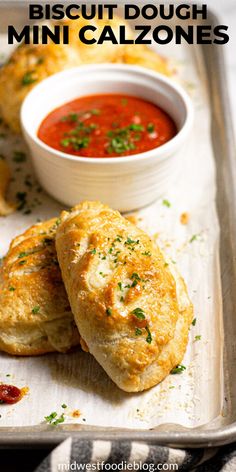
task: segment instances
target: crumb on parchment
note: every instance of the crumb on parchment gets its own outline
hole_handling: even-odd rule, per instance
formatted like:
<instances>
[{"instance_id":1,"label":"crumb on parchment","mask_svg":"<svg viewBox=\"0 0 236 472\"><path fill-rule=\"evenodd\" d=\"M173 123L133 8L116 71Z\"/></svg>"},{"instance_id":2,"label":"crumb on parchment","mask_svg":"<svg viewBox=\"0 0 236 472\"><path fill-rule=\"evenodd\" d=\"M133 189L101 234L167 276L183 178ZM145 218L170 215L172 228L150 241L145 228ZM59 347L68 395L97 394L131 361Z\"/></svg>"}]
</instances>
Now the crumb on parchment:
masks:
<instances>
[{"instance_id":1,"label":"crumb on parchment","mask_svg":"<svg viewBox=\"0 0 236 472\"><path fill-rule=\"evenodd\" d=\"M185 212L183 212L180 216L180 223L183 225L187 225L189 221L190 217L189 213Z\"/></svg>"},{"instance_id":2,"label":"crumb on parchment","mask_svg":"<svg viewBox=\"0 0 236 472\"><path fill-rule=\"evenodd\" d=\"M22 397L28 394L30 389L28 388L30 387L26 386L21 388L21 393Z\"/></svg>"},{"instance_id":3,"label":"crumb on parchment","mask_svg":"<svg viewBox=\"0 0 236 472\"><path fill-rule=\"evenodd\" d=\"M73 410L71 414L72 417L74 418L78 418L82 415L81 414L80 410L76 409L78 410Z\"/></svg>"}]
</instances>

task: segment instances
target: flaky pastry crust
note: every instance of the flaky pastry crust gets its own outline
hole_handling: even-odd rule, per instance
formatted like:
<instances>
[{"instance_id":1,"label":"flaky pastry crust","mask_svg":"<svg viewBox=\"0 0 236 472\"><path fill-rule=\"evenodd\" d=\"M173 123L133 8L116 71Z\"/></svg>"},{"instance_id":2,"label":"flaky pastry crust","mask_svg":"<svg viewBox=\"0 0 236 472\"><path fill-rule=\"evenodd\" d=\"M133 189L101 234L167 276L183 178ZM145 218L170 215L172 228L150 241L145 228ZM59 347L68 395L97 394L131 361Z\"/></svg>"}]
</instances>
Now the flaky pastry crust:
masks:
<instances>
[{"instance_id":1,"label":"flaky pastry crust","mask_svg":"<svg viewBox=\"0 0 236 472\"><path fill-rule=\"evenodd\" d=\"M56 246L58 258L73 314L81 336L88 350L96 359L115 383L122 389L128 392L138 392L149 388L161 382L175 366L181 362L185 352L188 340L188 333L193 314L193 308L188 296L185 283L176 270L167 264L161 252L148 235L121 216L120 213L98 202L84 202L75 207L69 212L63 212L56 236Z\"/></svg>"},{"instance_id":2,"label":"flaky pastry crust","mask_svg":"<svg viewBox=\"0 0 236 472\"><path fill-rule=\"evenodd\" d=\"M62 280L55 248L55 233L57 225L57 218L35 225L13 240L1 268L0 291L0 349L10 354L27 356L42 354L55 351L66 352L73 346L79 343L79 335L76 327Z\"/></svg>"}]
</instances>

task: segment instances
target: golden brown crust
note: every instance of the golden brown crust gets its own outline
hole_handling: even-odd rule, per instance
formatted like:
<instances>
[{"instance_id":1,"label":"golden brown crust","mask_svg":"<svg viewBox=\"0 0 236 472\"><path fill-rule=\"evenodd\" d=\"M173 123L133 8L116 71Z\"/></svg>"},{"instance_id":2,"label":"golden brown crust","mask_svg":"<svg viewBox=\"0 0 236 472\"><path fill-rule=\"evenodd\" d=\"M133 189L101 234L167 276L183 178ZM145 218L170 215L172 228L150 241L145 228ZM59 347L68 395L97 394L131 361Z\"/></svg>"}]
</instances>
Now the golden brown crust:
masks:
<instances>
[{"instance_id":1,"label":"golden brown crust","mask_svg":"<svg viewBox=\"0 0 236 472\"><path fill-rule=\"evenodd\" d=\"M28 93L34 86L45 78L55 73L65 69L74 67L81 64L80 58L74 49L68 45L59 45L50 44L46 45L22 45L15 50L7 63L0 69L0 104L1 114L4 121L14 132L20 133L20 126L19 117L21 104Z\"/></svg>"},{"instance_id":2,"label":"golden brown crust","mask_svg":"<svg viewBox=\"0 0 236 472\"><path fill-rule=\"evenodd\" d=\"M5 258L1 269L0 294L0 349L11 354L20 355L36 355L54 351L65 352L75 345L79 343L79 335L76 327L62 280L55 249L55 233L57 225L57 220L53 219L33 226L23 234L14 239Z\"/></svg>"},{"instance_id":3,"label":"golden brown crust","mask_svg":"<svg viewBox=\"0 0 236 472\"><path fill-rule=\"evenodd\" d=\"M115 45L106 41L100 45L96 44L88 46L79 41L78 34L78 29L89 22L81 19L77 21L71 20L60 22L54 22L58 24L68 24L70 28L70 45L56 45L51 43L47 45L22 45L16 49L11 56L9 61L0 69L0 106L2 118L12 131L19 133L20 129L19 113L22 102L30 90L38 83L45 78L57 72L70 68L84 64L111 62L134 64L153 69L169 76L168 66L167 61L146 46L138 45ZM92 35L98 38L102 30L105 25L110 25L117 36L120 24L126 24L126 38L133 38L133 33L126 22L115 16L113 20L89 20L98 30Z\"/></svg>"},{"instance_id":4,"label":"golden brown crust","mask_svg":"<svg viewBox=\"0 0 236 472\"><path fill-rule=\"evenodd\" d=\"M11 175L10 169L6 161L4 161L0 156L0 216L6 216L10 214L15 211L16 207L14 204L7 202L5 197L8 187L10 181Z\"/></svg>"},{"instance_id":5,"label":"golden brown crust","mask_svg":"<svg viewBox=\"0 0 236 472\"><path fill-rule=\"evenodd\" d=\"M98 202L84 202L68 212L63 212L61 218L62 222L58 227L56 237L56 248L64 282L79 331L90 352L103 367L111 378L121 389L131 392L144 390L158 383L182 360L188 340L188 330L192 320L192 305L188 298L185 285L181 277L167 265L159 248L154 245L149 236L122 217L119 213Z\"/></svg>"}]
</instances>

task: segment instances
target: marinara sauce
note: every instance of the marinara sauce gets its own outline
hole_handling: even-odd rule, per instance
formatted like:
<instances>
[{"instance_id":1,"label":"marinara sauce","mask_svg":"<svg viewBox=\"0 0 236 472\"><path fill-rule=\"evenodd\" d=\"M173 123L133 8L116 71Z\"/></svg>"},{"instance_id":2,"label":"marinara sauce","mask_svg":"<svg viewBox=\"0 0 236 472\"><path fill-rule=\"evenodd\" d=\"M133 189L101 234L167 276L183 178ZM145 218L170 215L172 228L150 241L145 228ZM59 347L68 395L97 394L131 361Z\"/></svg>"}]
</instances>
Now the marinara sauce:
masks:
<instances>
[{"instance_id":1,"label":"marinara sauce","mask_svg":"<svg viewBox=\"0 0 236 472\"><path fill-rule=\"evenodd\" d=\"M8 404L12 404L16 403L22 398L23 394L22 395L22 390L12 385L2 384L0 384L0 404L4 404L4 403Z\"/></svg>"},{"instance_id":2,"label":"marinara sauce","mask_svg":"<svg viewBox=\"0 0 236 472\"><path fill-rule=\"evenodd\" d=\"M65 104L51 112L42 122L38 131L38 136L44 143L57 150L73 155L97 158L102 158L126 156L145 152L160 146L168 141L176 135L177 129L173 120L166 112L156 105L138 97L116 94L101 94L82 97Z\"/></svg>"}]
</instances>

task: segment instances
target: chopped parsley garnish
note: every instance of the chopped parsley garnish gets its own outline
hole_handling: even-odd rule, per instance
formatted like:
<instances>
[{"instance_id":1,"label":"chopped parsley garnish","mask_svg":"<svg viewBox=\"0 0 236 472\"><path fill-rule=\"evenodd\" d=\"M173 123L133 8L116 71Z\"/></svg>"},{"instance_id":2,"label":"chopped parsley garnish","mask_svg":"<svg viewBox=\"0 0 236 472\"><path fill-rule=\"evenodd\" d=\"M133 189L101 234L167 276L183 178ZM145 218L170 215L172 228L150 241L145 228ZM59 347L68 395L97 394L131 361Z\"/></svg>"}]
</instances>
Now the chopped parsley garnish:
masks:
<instances>
[{"instance_id":1,"label":"chopped parsley garnish","mask_svg":"<svg viewBox=\"0 0 236 472\"><path fill-rule=\"evenodd\" d=\"M150 331L147 325L145 328L148 334L146 338L147 343L151 344L152 340L152 336Z\"/></svg>"},{"instance_id":2,"label":"chopped parsley garnish","mask_svg":"<svg viewBox=\"0 0 236 472\"><path fill-rule=\"evenodd\" d=\"M197 319L195 317L192 322L192 325L195 326L196 324Z\"/></svg>"},{"instance_id":3,"label":"chopped parsley garnish","mask_svg":"<svg viewBox=\"0 0 236 472\"><path fill-rule=\"evenodd\" d=\"M123 153L127 151L133 150L135 149L135 145L126 138L126 140L124 137L120 136L117 136L112 138L107 149L107 150L109 154L115 152L113 153L119 154Z\"/></svg>"},{"instance_id":4,"label":"chopped parsley garnish","mask_svg":"<svg viewBox=\"0 0 236 472\"><path fill-rule=\"evenodd\" d=\"M80 113L72 112L67 115L63 116L61 119L62 122L67 122L76 123L84 116L90 113L92 115L98 115L100 114L100 110L98 109L91 109L93 110L89 110L86 112ZM80 122L79 125L81 125L82 124L84 126L83 122Z\"/></svg>"},{"instance_id":5,"label":"chopped parsley garnish","mask_svg":"<svg viewBox=\"0 0 236 472\"><path fill-rule=\"evenodd\" d=\"M189 242L191 243L195 241L196 239L197 241L198 236L199 235L195 234L190 238Z\"/></svg>"},{"instance_id":6,"label":"chopped parsley garnish","mask_svg":"<svg viewBox=\"0 0 236 472\"><path fill-rule=\"evenodd\" d=\"M194 339L194 343L196 341L200 341L201 339L201 335L196 335Z\"/></svg>"},{"instance_id":7,"label":"chopped parsley garnish","mask_svg":"<svg viewBox=\"0 0 236 472\"><path fill-rule=\"evenodd\" d=\"M112 309L111 308L107 308L106 311L107 316L111 316L112 314Z\"/></svg>"},{"instance_id":8,"label":"chopped parsley garnish","mask_svg":"<svg viewBox=\"0 0 236 472\"><path fill-rule=\"evenodd\" d=\"M133 123L129 126L129 129L132 131L144 131L144 129L142 125Z\"/></svg>"},{"instance_id":9,"label":"chopped parsley garnish","mask_svg":"<svg viewBox=\"0 0 236 472\"><path fill-rule=\"evenodd\" d=\"M134 141L141 140L141 134L144 130L143 126L139 124L132 123L126 127L120 128L114 128L107 132L107 137L110 138L107 147L107 153L113 153L120 154L135 149Z\"/></svg>"},{"instance_id":10,"label":"chopped parsley garnish","mask_svg":"<svg viewBox=\"0 0 236 472\"><path fill-rule=\"evenodd\" d=\"M40 309L40 306L36 305L38 306L34 306L31 311L32 311L33 314L35 314L39 313Z\"/></svg>"},{"instance_id":11,"label":"chopped parsley garnish","mask_svg":"<svg viewBox=\"0 0 236 472\"><path fill-rule=\"evenodd\" d=\"M136 279L134 279L131 286L132 287L134 288L138 283L138 280Z\"/></svg>"},{"instance_id":12,"label":"chopped parsley garnish","mask_svg":"<svg viewBox=\"0 0 236 472\"><path fill-rule=\"evenodd\" d=\"M90 110L90 113L93 115L100 115L101 113L102 112L98 109L94 109Z\"/></svg>"},{"instance_id":13,"label":"chopped parsley garnish","mask_svg":"<svg viewBox=\"0 0 236 472\"><path fill-rule=\"evenodd\" d=\"M77 126L73 129L71 130L67 133L64 134L67 135L71 135L80 136L85 134L89 134L98 127L96 126L98 125L94 124L85 125L84 122L78 122Z\"/></svg>"},{"instance_id":14,"label":"chopped parsley garnish","mask_svg":"<svg viewBox=\"0 0 236 472\"><path fill-rule=\"evenodd\" d=\"M118 235L117 234L116 240L115 238L114 242L121 242L122 238L122 236Z\"/></svg>"},{"instance_id":15,"label":"chopped parsley garnish","mask_svg":"<svg viewBox=\"0 0 236 472\"><path fill-rule=\"evenodd\" d=\"M50 423L54 420L53 419L57 417L57 412L52 412L50 415L46 416L45 415L45 420Z\"/></svg>"},{"instance_id":16,"label":"chopped parsley garnish","mask_svg":"<svg viewBox=\"0 0 236 472\"><path fill-rule=\"evenodd\" d=\"M22 252L18 254L18 258L22 258L27 256L30 254L26 252Z\"/></svg>"},{"instance_id":17,"label":"chopped parsley garnish","mask_svg":"<svg viewBox=\"0 0 236 472\"><path fill-rule=\"evenodd\" d=\"M64 422L65 420L64 413L62 413L59 417L57 413L58 412L52 412L50 415L46 416L45 417L46 422L47 422L52 425L55 426L59 424Z\"/></svg>"},{"instance_id":18,"label":"chopped parsley garnish","mask_svg":"<svg viewBox=\"0 0 236 472\"><path fill-rule=\"evenodd\" d=\"M91 250L90 253L92 254L96 254L96 248L95 248Z\"/></svg>"},{"instance_id":19,"label":"chopped parsley garnish","mask_svg":"<svg viewBox=\"0 0 236 472\"><path fill-rule=\"evenodd\" d=\"M72 122L77 122L80 115L77 113L70 113L67 115L62 117L61 120L63 122L69 121Z\"/></svg>"},{"instance_id":20,"label":"chopped parsley garnish","mask_svg":"<svg viewBox=\"0 0 236 472\"><path fill-rule=\"evenodd\" d=\"M19 265L24 265L26 262L26 260L21 260L20 262L19 260Z\"/></svg>"},{"instance_id":21,"label":"chopped parsley garnish","mask_svg":"<svg viewBox=\"0 0 236 472\"><path fill-rule=\"evenodd\" d=\"M127 105L128 101L126 98L122 98L121 101L122 105L125 106Z\"/></svg>"},{"instance_id":22,"label":"chopped parsley garnish","mask_svg":"<svg viewBox=\"0 0 236 472\"><path fill-rule=\"evenodd\" d=\"M135 330L135 335L137 336L142 335L142 330L143 329L137 328Z\"/></svg>"},{"instance_id":23,"label":"chopped parsley garnish","mask_svg":"<svg viewBox=\"0 0 236 472\"><path fill-rule=\"evenodd\" d=\"M16 195L16 199L17 199L19 203L17 207L18 211L23 210L27 202L26 201L27 193L25 192L17 192Z\"/></svg>"},{"instance_id":24,"label":"chopped parsley garnish","mask_svg":"<svg viewBox=\"0 0 236 472\"><path fill-rule=\"evenodd\" d=\"M150 133L154 132L155 127L153 123L149 123L147 126L147 132Z\"/></svg>"},{"instance_id":25,"label":"chopped parsley garnish","mask_svg":"<svg viewBox=\"0 0 236 472\"><path fill-rule=\"evenodd\" d=\"M137 273L133 273L131 276L131 278L133 281L131 287L135 287L141 279Z\"/></svg>"},{"instance_id":26,"label":"chopped parsley garnish","mask_svg":"<svg viewBox=\"0 0 236 472\"><path fill-rule=\"evenodd\" d=\"M37 77L35 77L35 71L29 71L25 73L22 79L22 85L25 86L29 85L37 81Z\"/></svg>"},{"instance_id":27,"label":"chopped parsley garnish","mask_svg":"<svg viewBox=\"0 0 236 472\"><path fill-rule=\"evenodd\" d=\"M59 416L61 417L56 418L56 420L51 423L54 427L55 426L64 422L65 420L64 413L63 413Z\"/></svg>"},{"instance_id":28,"label":"chopped parsley garnish","mask_svg":"<svg viewBox=\"0 0 236 472\"><path fill-rule=\"evenodd\" d=\"M133 240L129 237L128 237L124 244L129 246L130 245L139 244L139 240Z\"/></svg>"},{"instance_id":29,"label":"chopped parsley garnish","mask_svg":"<svg viewBox=\"0 0 236 472\"><path fill-rule=\"evenodd\" d=\"M64 133L64 138L60 141L61 147L67 147L72 146L73 150L78 151L81 149L86 148L89 144L90 140L88 136L90 134L97 128L97 125L92 123L92 124L87 125L82 121L78 121L79 114L73 113L65 117L63 117L63 121L68 121L76 122L76 127L68 132Z\"/></svg>"},{"instance_id":30,"label":"chopped parsley garnish","mask_svg":"<svg viewBox=\"0 0 236 472\"><path fill-rule=\"evenodd\" d=\"M26 154L24 152L20 151L14 151L13 156L13 161L17 163L21 163L26 161Z\"/></svg>"},{"instance_id":31,"label":"chopped parsley garnish","mask_svg":"<svg viewBox=\"0 0 236 472\"><path fill-rule=\"evenodd\" d=\"M63 403L61 406L63 409L67 408L67 405Z\"/></svg>"},{"instance_id":32,"label":"chopped parsley garnish","mask_svg":"<svg viewBox=\"0 0 236 472\"><path fill-rule=\"evenodd\" d=\"M9 287L9 291L15 291L15 287L11 286Z\"/></svg>"},{"instance_id":33,"label":"chopped parsley garnish","mask_svg":"<svg viewBox=\"0 0 236 472\"><path fill-rule=\"evenodd\" d=\"M132 279L140 281L141 279L137 273L133 273L131 276L131 280Z\"/></svg>"},{"instance_id":34,"label":"chopped parsley garnish","mask_svg":"<svg viewBox=\"0 0 236 472\"><path fill-rule=\"evenodd\" d=\"M62 139L60 143L62 147L68 147L71 145L75 151L86 148L88 146L89 142L89 138L87 137L82 137L84 138L78 137L72 137L68 138Z\"/></svg>"},{"instance_id":35,"label":"chopped parsley garnish","mask_svg":"<svg viewBox=\"0 0 236 472\"><path fill-rule=\"evenodd\" d=\"M166 199L165 198L162 202L163 205L169 208L170 206L171 208L171 203Z\"/></svg>"},{"instance_id":36,"label":"chopped parsley garnish","mask_svg":"<svg viewBox=\"0 0 236 472\"><path fill-rule=\"evenodd\" d=\"M137 309L134 309L131 313L135 315L137 318L142 320L146 318L145 315L144 311L140 308L135 308Z\"/></svg>"},{"instance_id":37,"label":"chopped parsley garnish","mask_svg":"<svg viewBox=\"0 0 236 472\"><path fill-rule=\"evenodd\" d=\"M142 253L142 255L146 256L151 257L151 252L149 251L144 251L146 252Z\"/></svg>"},{"instance_id":38,"label":"chopped parsley garnish","mask_svg":"<svg viewBox=\"0 0 236 472\"><path fill-rule=\"evenodd\" d=\"M121 292L122 290L123 292L122 282L118 282L118 286Z\"/></svg>"},{"instance_id":39,"label":"chopped parsley garnish","mask_svg":"<svg viewBox=\"0 0 236 472\"><path fill-rule=\"evenodd\" d=\"M170 373L173 374L179 374L186 370L186 367L183 365L180 365L176 366L176 367L172 369Z\"/></svg>"}]
</instances>

